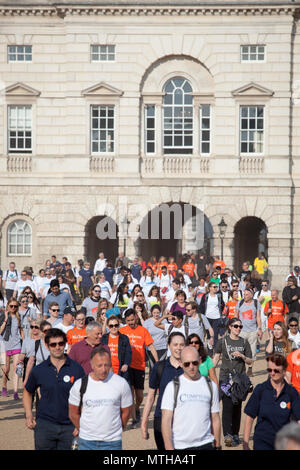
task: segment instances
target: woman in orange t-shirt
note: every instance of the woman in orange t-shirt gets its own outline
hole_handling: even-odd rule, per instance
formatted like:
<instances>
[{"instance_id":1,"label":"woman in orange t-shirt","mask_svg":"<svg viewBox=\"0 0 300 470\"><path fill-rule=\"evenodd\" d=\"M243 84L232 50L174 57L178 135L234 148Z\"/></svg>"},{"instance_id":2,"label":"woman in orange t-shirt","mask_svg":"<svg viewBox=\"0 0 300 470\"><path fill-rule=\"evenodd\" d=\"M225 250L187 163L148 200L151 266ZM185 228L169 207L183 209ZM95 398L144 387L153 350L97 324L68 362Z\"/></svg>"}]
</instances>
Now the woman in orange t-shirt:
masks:
<instances>
[{"instance_id":1,"label":"woman in orange t-shirt","mask_svg":"<svg viewBox=\"0 0 300 470\"><path fill-rule=\"evenodd\" d=\"M195 278L197 278L196 268L194 263L193 263L191 259L189 259L182 267L183 270L190 278L192 280Z\"/></svg>"},{"instance_id":2,"label":"woman in orange t-shirt","mask_svg":"<svg viewBox=\"0 0 300 470\"><path fill-rule=\"evenodd\" d=\"M235 310L239 300L239 292L237 291L230 291L229 296L230 300L226 303L223 310L223 314L227 316L230 319L236 317L236 312Z\"/></svg>"},{"instance_id":3,"label":"woman in orange t-shirt","mask_svg":"<svg viewBox=\"0 0 300 470\"><path fill-rule=\"evenodd\" d=\"M168 263L167 267L168 269L169 275L170 273L173 277L174 279L176 276L176 272L178 269L178 267L176 263L175 264L175 259L172 257L170 257Z\"/></svg>"},{"instance_id":4,"label":"woman in orange t-shirt","mask_svg":"<svg viewBox=\"0 0 300 470\"><path fill-rule=\"evenodd\" d=\"M155 257L151 257L149 263L148 261L148 266L152 269L154 274L156 275L157 273L158 265L157 261Z\"/></svg>"},{"instance_id":5,"label":"woman in orange t-shirt","mask_svg":"<svg viewBox=\"0 0 300 470\"><path fill-rule=\"evenodd\" d=\"M111 353L112 368L114 373L123 377L129 382L129 377L128 368L131 362L132 356L131 348L129 340L127 336L120 333L119 331L120 325L120 321L118 317L114 315L112 315L107 319L106 323L109 330L109 333L104 334L101 339L102 344L108 345Z\"/></svg>"},{"instance_id":6,"label":"woman in orange t-shirt","mask_svg":"<svg viewBox=\"0 0 300 470\"><path fill-rule=\"evenodd\" d=\"M166 266L167 268L168 264L167 261L165 257L160 257L158 264L157 271L156 275L157 274L159 277L161 274L161 270L162 266Z\"/></svg>"},{"instance_id":7,"label":"woman in orange t-shirt","mask_svg":"<svg viewBox=\"0 0 300 470\"><path fill-rule=\"evenodd\" d=\"M86 335L86 328L85 324L86 314L81 311L80 311L76 313L74 322L75 326L67 332L68 353L69 353L72 346L82 340L85 339Z\"/></svg>"}]
</instances>

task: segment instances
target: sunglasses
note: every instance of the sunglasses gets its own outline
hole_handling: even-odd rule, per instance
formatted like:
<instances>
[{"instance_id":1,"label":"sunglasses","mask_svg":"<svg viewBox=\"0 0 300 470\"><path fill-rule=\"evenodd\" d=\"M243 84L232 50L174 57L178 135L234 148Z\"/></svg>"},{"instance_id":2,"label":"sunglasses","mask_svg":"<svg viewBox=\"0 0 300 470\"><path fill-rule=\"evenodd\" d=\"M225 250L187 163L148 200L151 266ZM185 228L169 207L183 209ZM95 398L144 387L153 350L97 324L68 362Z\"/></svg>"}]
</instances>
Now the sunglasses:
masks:
<instances>
[{"instance_id":1,"label":"sunglasses","mask_svg":"<svg viewBox=\"0 0 300 470\"><path fill-rule=\"evenodd\" d=\"M291 324L288 326L293 327L298 327L298 324Z\"/></svg>"},{"instance_id":2,"label":"sunglasses","mask_svg":"<svg viewBox=\"0 0 300 470\"><path fill-rule=\"evenodd\" d=\"M277 373L281 373L282 372L278 369L267 368L267 372L269 373L273 372L277 374Z\"/></svg>"},{"instance_id":3,"label":"sunglasses","mask_svg":"<svg viewBox=\"0 0 300 470\"><path fill-rule=\"evenodd\" d=\"M192 364L194 366L198 366L199 364L199 362L197 361L191 361L189 362L184 362L183 365L186 369L188 367Z\"/></svg>"},{"instance_id":4,"label":"sunglasses","mask_svg":"<svg viewBox=\"0 0 300 470\"><path fill-rule=\"evenodd\" d=\"M65 346L65 342L64 341L61 341L57 342L49 343L49 347L54 348L58 346L60 347L64 347Z\"/></svg>"},{"instance_id":5,"label":"sunglasses","mask_svg":"<svg viewBox=\"0 0 300 470\"><path fill-rule=\"evenodd\" d=\"M231 326L235 328L243 329L243 326L241 325L235 324Z\"/></svg>"},{"instance_id":6,"label":"sunglasses","mask_svg":"<svg viewBox=\"0 0 300 470\"><path fill-rule=\"evenodd\" d=\"M111 329L112 328L118 328L119 326L119 324L111 324L107 326Z\"/></svg>"},{"instance_id":7,"label":"sunglasses","mask_svg":"<svg viewBox=\"0 0 300 470\"><path fill-rule=\"evenodd\" d=\"M21 303L27 303L28 301L28 299L25 299L21 300Z\"/></svg>"},{"instance_id":8,"label":"sunglasses","mask_svg":"<svg viewBox=\"0 0 300 470\"><path fill-rule=\"evenodd\" d=\"M54 312L59 312L59 309L51 309L53 313Z\"/></svg>"},{"instance_id":9,"label":"sunglasses","mask_svg":"<svg viewBox=\"0 0 300 470\"><path fill-rule=\"evenodd\" d=\"M40 327L39 326L35 326L31 325L30 328L31 329L38 329L39 331Z\"/></svg>"},{"instance_id":10,"label":"sunglasses","mask_svg":"<svg viewBox=\"0 0 300 470\"><path fill-rule=\"evenodd\" d=\"M52 328L47 328L43 330L42 331L41 329L42 333L47 333L47 331L48 331Z\"/></svg>"},{"instance_id":11,"label":"sunglasses","mask_svg":"<svg viewBox=\"0 0 300 470\"><path fill-rule=\"evenodd\" d=\"M194 344L198 345L201 343L197 340L195 341L190 341L189 344Z\"/></svg>"},{"instance_id":12,"label":"sunglasses","mask_svg":"<svg viewBox=\"0 0 300 470\"><path fill-rule=\"evenodd\" d=\"M9 305L10 308L18 308L18 305L12 304L14 305Z\"/></svg>"},{"instance_id":13,"label":"sunglasses","mask_svg":"<svg viewBox=\"0 0 300 470\"><path fill-rule=\"evenodd\" d=\"M101 290L94 290L95 293L101 293Z\"/></svg>"}]
</instances>

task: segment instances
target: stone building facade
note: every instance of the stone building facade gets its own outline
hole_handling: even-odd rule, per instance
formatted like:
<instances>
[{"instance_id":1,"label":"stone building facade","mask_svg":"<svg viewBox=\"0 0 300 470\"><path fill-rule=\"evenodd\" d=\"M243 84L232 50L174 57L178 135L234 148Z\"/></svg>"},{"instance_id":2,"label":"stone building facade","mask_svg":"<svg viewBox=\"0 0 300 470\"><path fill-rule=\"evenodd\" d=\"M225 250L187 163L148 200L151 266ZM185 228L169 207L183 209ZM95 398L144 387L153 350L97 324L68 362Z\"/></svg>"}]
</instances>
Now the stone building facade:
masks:
<instances>
[{"instance_id":1,"label":"stone building facade","mask_svg":"<svg viewBox=\"0 0 300 470\"><path fill-rule=\"evenodd\" d=\"M30 264L36 270L54 253L59 258L66 255L74 264L80 257L94 260L101 249L111 258L124 248L124 230L128 230L126 241L126 255L169 255L195 248L191 234L195 213L201 214L204 249L220 255L221 247L218 224L223 216L227 226L223 245L225 262L237 269L244 258L253 258L259 249L267 253L274 285L280 285L292 266L300 263L300 236L297 229L300 216L300 59L299 2L225 2L220 0L212 2L100 2L15 0L8 2L0 0L0 83L1 95L0 118L0 224L1 236L0 265L4 270L11 259L20 267ZM165 241L160 229L156 240L146 240L141 237L150 214L163 204L166 209L173 204L182 209L193 207L192 219L182 218L183 240L173 240L175 227L171 228L171 240ZM96 234L97 223L104 219L116 238L102 241ZM128 220L127 228L123 230L124 214Z\"/></svg>"}]
</instances>

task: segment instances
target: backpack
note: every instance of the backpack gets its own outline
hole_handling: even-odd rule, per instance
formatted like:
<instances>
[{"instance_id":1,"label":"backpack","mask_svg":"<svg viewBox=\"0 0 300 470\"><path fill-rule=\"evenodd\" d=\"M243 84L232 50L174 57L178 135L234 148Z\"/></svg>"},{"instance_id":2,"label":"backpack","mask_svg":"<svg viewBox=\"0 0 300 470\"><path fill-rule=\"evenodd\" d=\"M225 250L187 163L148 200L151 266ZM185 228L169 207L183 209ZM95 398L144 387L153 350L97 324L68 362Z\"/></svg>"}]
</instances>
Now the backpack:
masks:
<instances>
[{"instance_id":1,"label":"backpack","mask_svg":"<svg viewBox=\"0 0 300 470\"><path fill-rule=\"evenodd\" d=\"M188 326L185 321L183 325L184 326L185 332L185 336L187 339L188 335ZM168 336L170 335L174 327L174 326L175 325L171 324L168 329Z\"/></svg>"},{"instance_id":2,"label":"backpack","mask_svg":"<svg viewBox=\"0 0 300 470\"><path fill-rule=\"evenodd\" d=\"M257 299L253 299L256 310L258 310L258 301ZM238 304L238 308L239 308L243 305L244 301L244 299L242 299Z\"/></svg>"},{"instance_id":3,"label":"backpack","mask_svg":"<svg viewBox=\"0 0 300 470\"><path fill-rule=\"evenodd\" d=\"M202 326L204 334L204 340L206 339L207 335L207 330L205 328L203 320L201 313L198 313L199 321L199 326ZM187 327L187 331L188 333L188 315L185 316L184 325L186 329ZM186 337L189 335L187 333Z\"/></svg>"},{"instance_id":4,"label":"backpack","mask_svg":"<svg viewBox=\"0 0 300 470\"><path fill-rule=\"evenodd\" d=\"M173 409L174 411L177 405L177 400L179 392L180 385L179 376L175 376L173 380L174 388L174 400ZM209 377L203 376L201 376L205 378L207 385L209 389L210 395L210 411L212 407L213 395L213 390L211 380Z\"/></svg>"},{"instance_id":5,"label":"backpack","mask_svg":"<svg viewBox=\"0 0 300 470\"><path fill-rule=\"evenodd\" d=\"M36 358L39 347L41 349L41 353L43 361L45 360L45 359L42 348L41 344L41 340L39 339L35 341L35 352L34 361L34 365L36 365Z\"/></svg>"}]
</instances>

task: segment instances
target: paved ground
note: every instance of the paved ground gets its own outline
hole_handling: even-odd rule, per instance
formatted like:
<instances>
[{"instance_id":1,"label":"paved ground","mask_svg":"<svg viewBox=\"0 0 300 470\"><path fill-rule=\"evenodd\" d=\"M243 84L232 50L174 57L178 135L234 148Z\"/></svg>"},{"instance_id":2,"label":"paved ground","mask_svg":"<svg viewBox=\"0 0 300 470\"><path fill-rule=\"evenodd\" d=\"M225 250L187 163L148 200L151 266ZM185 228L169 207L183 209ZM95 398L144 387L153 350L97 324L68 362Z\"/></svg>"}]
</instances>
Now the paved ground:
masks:
<instances>
[{"instance_id":1,"label":"paved ground","mask_svg":"<svg viewBox=\"0 0 300 470\"><path fill-rule=\"evenodd\" d=\"M33 432L29 430L25 427L25 422L22 401L16 402L13 400L12 391L8 385L9 396L6 398L0 397L0 450L34 450L33 439ZM149 422L150 438L146 441L141 438L140 428L132 430L126 430L123 435L123 450L155 450L156 448L154 440L152 427L153 421L153 414L151 414ZM264 348L262 352L258 354L254 369L254 376L251 380L254 386L262 382L268 377L265 371L266 367ZM241 445L230 450L241 450L243 445ZM243 426L243 417L242 420L240 436L242 438ZM148 374L146 377L146 384L148 384ZM1 390L2 388L2 379L1 381Z\"/></svg>"}]
</instances>

